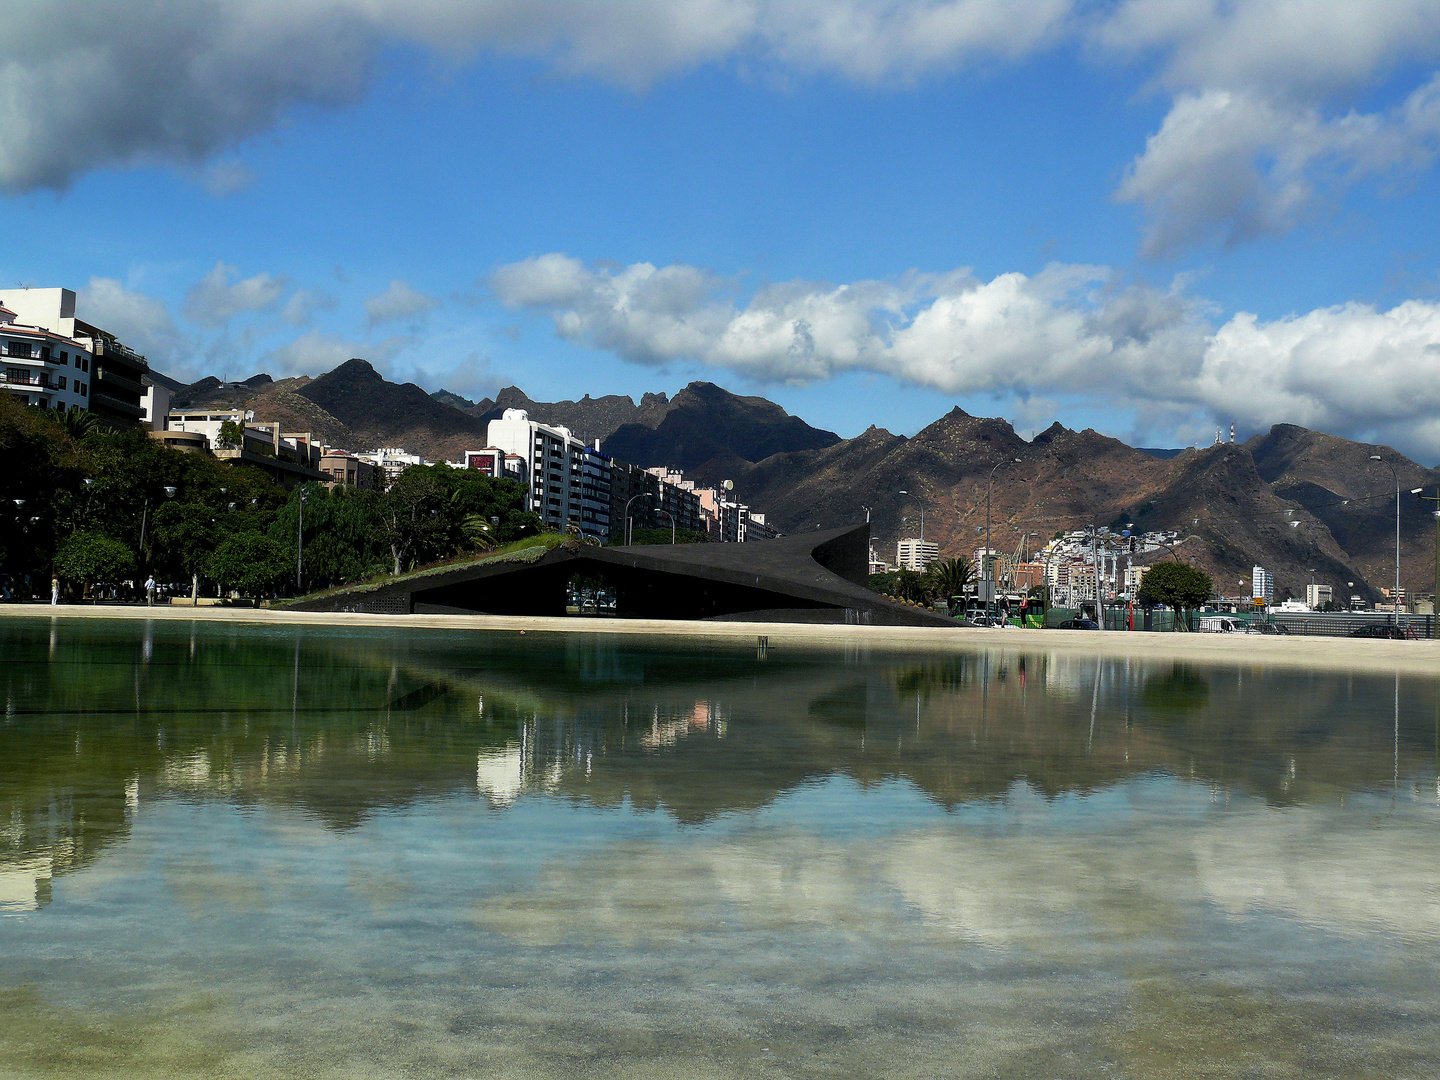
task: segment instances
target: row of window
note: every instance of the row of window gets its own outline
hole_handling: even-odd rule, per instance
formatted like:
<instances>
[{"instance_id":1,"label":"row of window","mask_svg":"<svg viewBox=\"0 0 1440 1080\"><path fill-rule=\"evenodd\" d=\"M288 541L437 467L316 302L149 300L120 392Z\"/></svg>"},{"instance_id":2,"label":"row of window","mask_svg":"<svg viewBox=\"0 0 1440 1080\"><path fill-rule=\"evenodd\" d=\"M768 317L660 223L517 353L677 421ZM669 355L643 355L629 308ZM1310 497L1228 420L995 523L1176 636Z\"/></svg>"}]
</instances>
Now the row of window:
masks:
<instances>
[{"instance_id":1,"label":"row of window","mask_svg":"<svg viewBox=\"0 0 1440 1080\"><path fill-rule=\"evenodd\" d=\"M10 341L5 344L5 355L18 359L39 359L44 362L53 362L49 346L41 346L37 355L34 345L30 342ZM74 358L77 369L89 372L89 358L83 354L77 353ZM53 361L64 366L69 366L69 354L61 350Z\"/></svg>"},{"instance_id":2,"label":"row of window","mask_svg":"<svg viewBox=\"0 0 1440 1080\"><path fill-rule=\"evenodd\" d=\"M34 372L27 369L7 368L6 373L6 381L11 384L24 385L33 385L48 389L52 388L49 373L44 371ZM88 385L76 380L74 384L74 391L81 397L88 397ZM53 388L63 391L67 389L67 377L58 375Z\"/></svg>"}]
</instances>

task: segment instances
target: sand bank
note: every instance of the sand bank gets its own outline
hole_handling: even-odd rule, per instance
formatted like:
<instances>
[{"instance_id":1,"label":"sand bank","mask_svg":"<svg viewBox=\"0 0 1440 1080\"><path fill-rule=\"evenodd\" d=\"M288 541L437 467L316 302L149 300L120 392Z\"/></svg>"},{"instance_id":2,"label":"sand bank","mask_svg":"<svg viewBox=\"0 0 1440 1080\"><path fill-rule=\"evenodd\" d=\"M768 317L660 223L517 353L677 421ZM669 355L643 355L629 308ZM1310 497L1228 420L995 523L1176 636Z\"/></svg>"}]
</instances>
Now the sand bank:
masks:
<instances>
[{"instance_id":1,"label":"sand bank","mask_svg":"<svg viewBox=\"0 0 1440 1080\"><path fill-rule=\"evenodd\" d=\"M986 649L1232 665L1298 667L1329 670L1380 671L1440 677L1440 641L1403 641L1318 637L1281 637L1209 634L908 627L830 626L778 623L627 620L586 618L426 615L390 615L273 611L264 609L170 606L0 605L0 618L108 619L307 626L417 628L538 633L598 633L754 642L764 635L770 648L832 646L944 652Z\"/></svg>"}]
</instances>

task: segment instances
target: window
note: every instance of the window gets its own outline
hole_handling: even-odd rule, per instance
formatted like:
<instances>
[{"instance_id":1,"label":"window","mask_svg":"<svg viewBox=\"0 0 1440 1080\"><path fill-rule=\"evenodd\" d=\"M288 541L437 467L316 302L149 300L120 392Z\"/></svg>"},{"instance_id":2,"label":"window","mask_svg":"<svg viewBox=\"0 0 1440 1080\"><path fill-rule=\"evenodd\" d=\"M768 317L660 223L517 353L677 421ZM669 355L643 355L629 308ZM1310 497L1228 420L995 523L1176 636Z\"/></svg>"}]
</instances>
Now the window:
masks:
<instances>
[{"instance_id":1,"label":"window","mask_svg":"<svg viewBox=\"0 0 1440 1080\"><path fill-rule=\"evenodd\" d=\"M30 358L32 354L32 347L30 343L26 342L19 342L9 341L7 351L9 356L17 358Z\"/></svg>"},{"instance_id":2,"label":"window","mask_svg":"<svg viewBox=\"0 0 1440 1080\"><path fill-rule=\"evenodd\" d=\"M88 384L80 384L80 388L79 392L82 397L88 397Z\"/></svg>"},{"instance_id":3,"label":"window","mask_svg":"<svg viewBox=\"0 0 1440 1080\"><path fill-rule=\"evenodd\" d=\"M61 351L58 357L58 363L63 366L68 366L68 353Z\"/></svg>"},{"instance_id":4,"label":"window","mask_svg":"<svg viewBox=\"0 0 1440 1080\"><path fill-rule=\"evenodd\" d=\"M67 387L67 378L64 376L58 376L58 389L64 391Z\"/></svg>"},{"instance_id":5,"label":"window","mask_svg":"<svg viewBox=\"0 0 1440 1080\"><path fill-rule=\"evenodd\" d=\"M28 373L22 369L9 368L6 372L6 381L13 383L29 383Z\"/></svg>"}]
</instances>

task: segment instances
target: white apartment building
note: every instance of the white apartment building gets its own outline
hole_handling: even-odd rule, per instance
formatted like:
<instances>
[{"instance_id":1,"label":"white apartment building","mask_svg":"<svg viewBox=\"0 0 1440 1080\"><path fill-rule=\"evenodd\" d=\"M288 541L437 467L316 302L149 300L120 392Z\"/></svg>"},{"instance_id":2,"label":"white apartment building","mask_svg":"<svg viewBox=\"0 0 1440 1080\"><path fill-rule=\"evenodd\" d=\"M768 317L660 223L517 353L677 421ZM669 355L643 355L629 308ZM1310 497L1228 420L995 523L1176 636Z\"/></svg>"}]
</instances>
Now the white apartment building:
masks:
<instances>
[{"instance_id":1,"label":"white apartment building","mask_svg":"<svg viewBox=\"0 0 1440 1080\"><path fill-rule=\"evenodd\" d=\"M1264 599L1267 605L1273 603L1275 590L1273 577L1263 566L1255 565L1252 569L1252 599Z\"/></svg>"},{"instance_id":2,"label":"white apartment building","mask_svg":"<svg viewBox=\"0 0 1440 1080\"><path fill-rule=\"evenodd\" d=\"M360 460L369 462L382 470L387 487L408 468L414 465L429 465L433 463L420 456L409 453L402 448L380 448L355 455Z\"/></svg>"},{"instance_id":3,"label":"white apartment building","mask_svg":"<svg viewBox=\"0 0 1440 1080\"><path fill-rule=\"evenodd\" d=\"M1306 585L1306 604L1312 610L1318 611L1324 606L1334 602L1334 595L1333 586L1328 584L1312 584Z\"/></svg>"},{"instance_id":4,"label":"white apartment building","mask_svg":"<svg viewBox=\"0 0 1440 1080\"><path fill-rule=\"evenodd\" d=\"M76 317L76 292L61 288L0 288L0 305L13 317L10 326L29 329L30 358L49 356L48 366L16 364L9 361L27 359L24 346L28 343L17 335L6 335L5 366L0 370L10 391L30 405L63 409L74 405L123 424L139 423L145 413L140 402L144 389L141 381L149 371L147 361L107 332ZM20 348L18 356L7 347L12 341ZM52 341L38 340L36 333L47 335Z\"/></svg>"},{"instance_id":5,"label":"white apartment building","mask_svg":"<svg viewBox=\"0 0 1440 1080\"><path fill-rule=\"evenodd\" d=\"M583 472L586 444L564 427L553 427L530 420L525 410L507 408L500 419L490 421L486 432L490 446L521 457L528 467L529 507L551 528L562 530L572 521L579 523L583 518L581 501Z\"/></svg>"},{"instance_id":6,"label":"white apartment building","mask_svg":"<svg viewBox=\"0 0 1440 1080\"><path fill-rule=\"evenodd\" d=\"M1148 566L1127 566L1124 571L1124 591L1131 597L1135 596L1138 591L1149 568Z\"/></svg>"},{"instance_id":7,"label":"white apartment building","mask_svg":"<svg viewBox=\"0 0 1440 1080\"><path fill-rule=\"evenodd\" d=\"M92 356L88 345L68 335L54 331L0 303L0 374L3 378L3 388L20 404L63 410L73 407L88 409L89 373ZM39 290L21 290L27 293Z\"/></svg>"},{"instance_id":8,"label":"white apartment building","mask_svg":"<svg viewBox=\"0 0 1440 1080\"><path fill-rule=\"evenodd\" d=\"M939 544L912 538L899 540L897 544L897 566L917 572L923 572L929 564L937 560L939 556Z\"/></svg>"}]
</instances>

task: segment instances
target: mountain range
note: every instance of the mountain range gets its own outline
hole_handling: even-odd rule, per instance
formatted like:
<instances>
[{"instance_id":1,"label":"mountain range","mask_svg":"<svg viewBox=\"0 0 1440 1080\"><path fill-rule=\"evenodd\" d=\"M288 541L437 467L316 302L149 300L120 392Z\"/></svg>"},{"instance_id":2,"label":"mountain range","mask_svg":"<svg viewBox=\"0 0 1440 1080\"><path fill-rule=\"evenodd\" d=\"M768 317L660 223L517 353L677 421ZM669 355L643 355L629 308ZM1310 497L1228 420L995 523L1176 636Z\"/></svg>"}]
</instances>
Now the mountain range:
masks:
<instances>
[{"instance_id":1,"label":"mountain range","mask_svg":"<svg viewBox=\"0 0 1440 1080\"><path fill-rule=\"evenodd\" d=\"M1263 565L1275 576L1278 595L1301 595L1310 579L1335 585L1337 600L1353 592L1375 600L1394 577L1395 480L1373 453L1394 465L1401 490L1401 584L1426 593L1433 585L1434 519L1408 489L1440 485L1440 475L1391 450L1284 424L1244 442L1183 449L1136 448L1092 430L1074 431L1057 423L1026 441L1003 419L974 417L957 408L908 438L873 426L851 439L811 426L765 398L738 396L708 382L693 382L671 397L661 393L536 403L514 386L481 401L386 380L364 360L353 359L320 376L274 380L263 374L236 384L207 379L178 389L174 407L239 407L352 450L397 445L431 458L451 458L485 444L487 423L508 408L524 408L535 421L564 426L618 458L643 467L671 466L706 484L732 479L739 497L787 532L838 526L869 514L878 552L892 552L895 539L918 534L923 503L925 535L947 555L970 555L985 544L987 489L991 545L998 550L1034 549L1059 532L1091 525L1180 532L1177 556L1208 570L1226 593L1248 593L1253 564Z\"/></svg>"}]
</instances>

